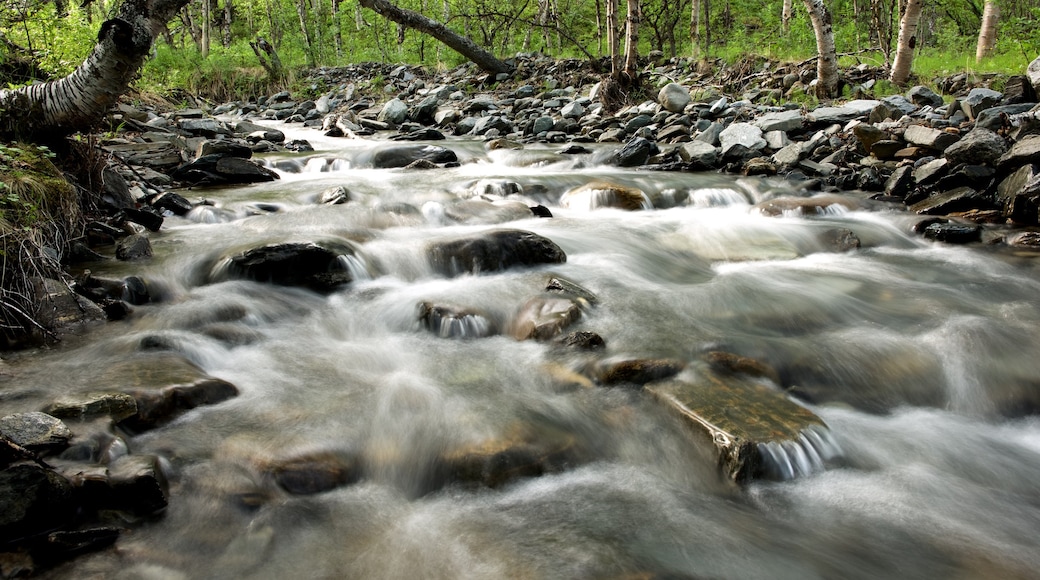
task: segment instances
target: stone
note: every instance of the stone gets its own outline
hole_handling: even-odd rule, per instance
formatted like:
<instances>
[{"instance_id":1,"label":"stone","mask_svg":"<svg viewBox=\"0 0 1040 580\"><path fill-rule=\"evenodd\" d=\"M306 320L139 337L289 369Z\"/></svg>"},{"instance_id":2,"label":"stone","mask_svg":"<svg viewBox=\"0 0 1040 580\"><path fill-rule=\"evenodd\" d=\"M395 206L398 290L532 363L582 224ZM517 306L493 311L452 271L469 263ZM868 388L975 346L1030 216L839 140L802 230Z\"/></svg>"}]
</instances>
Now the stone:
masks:
<instances>
[{"instance_id":1,"label":"stone","mask_svg":"<svg viewBox=\"0 0 1040 580\"><path fill-rule=\"evenodd\" d=\"M347 203L350 199L350 194L345 186L336 186L325 189L318 195L318 204L335 205Z\"/></svg>"},{"instance_id":2,"label":"stone","mask_svg":"<svg viewBox=\"0 0 1040 580\"><path fill-rule=\"evenodd\" d=\"M982 241L981 240L982 227L975 224L964 224L947 221L943 221L931 223L924 227L922 233L926 238L946 243L955 244L964 244Z\"/></svg>"},{"instance_id":3,"label":"stone","mask_svg":"<svg viewBox=\"0 0 1040 580\"><path fill-rule=\"evenodd\" d=\"M758 127L749 123L733 123L721 131L719 138L721 145L721 153L724 155L735 146L740 145L751 151L756 151L766 147L766 142L762 136L763 134L762 130Z\"/></svg>"},{"instance_id":4,"label":"stone","mask_svg":"<svg viewBox=\"0 0 1040 580\"><path fill-rule=\"evenodd\" d=\"M1030 62L1026 71L1026 75L1034 90L1037 95L1040 95L1040 55L1037 58Z\"/></svg>"},{"instance_id":5,"label":"stone","mask_svg":"<svg viewBox=\"0 0 1040 580\"><path fill-rule=\"evenodd\" d=\"M102 200L111 207L115 209L122 209L131 208L135 206L136 201L130 192L128 184L121 174L109 167L105 167L102 171Z\"/></svg>"},{"instance_id":6,"label":"stone","mask_svg":"<svg viewBox=\"0 0 1040 580\"><path fill-rule=\"evenodd\" d=\"M190 118L178 120L178 125L181 130L195 135L212 138L219 134L231 134L231 131L226 127L224 123L214 119L199 119Z\"/></svg>"},{"instance_id":7,"label":"stone","mask_svg":"<svg viewBox=\"0 0 1040 580\"><path fill-rule=\"evenodd\" d=\"M806 155L805 149L802 143L795 142L788 145L779 150L772 155L772 160L782 167L792 167L798 164Z\"/></svg>"},{"instance_id":8,"label":"stone","mask_svg":"<svg viewBox=\"0 0 1040 580\"><path fill-rule=\"evenodd\" d=\"M438 164L458 162L457 154L450 149L434 145L398 145L381 148L372 155L372 166L377 169L394 168L403 168L418 160L425 160Z\"/></svg>"},{"instance_id":9,"label":"stone","mask_svg":"<svg viewBox=\"0 0 1040 580\"><path fill-rule=\"evenodd\" d=\"M213 154L201 157L189 163L179 167L170 173L171 177L179 181L196 185L204 184L208 185L241 184L272 181L280 178L277 173L252 161L222 154Z\"/></svg>"},{"instance_id":10,"label":"stone","mask_svg":"<svg viewBox=\"0 0 1040 580\"><path fill-rule=\"evenodd\" d=\"M553 118L548 116L539 116L532 122L531 129L532 134L537 135L547 132L553 129L555 122Z\"/></svg>"},{"instance_id":11,"label":"stone","mask_svg":"<svg viewBox=\"0 0 1040 580\"><path fill-rule=\"evenodd\" d=\"M205 377L186 384L169 385L158 389L154 388L129 389L126 394L133 398L137 410L135 414L119 422L121 427L135 433L146 431L163 425L190 410L202 406L214 405L233 398L239 394L237 387L226 381L211 377Z\"/></svg>"},{"instance_id":12,"label":"stone","mask_svg":"<svg viewBox=\"0 0 1040 580\"><path fill-rule=\"evenodd\" d=\"M999 104L1002 98L1002 93L986 88L975 88L970 91L968 95L961 100L961 106L966 115L972 120L976 119L982 111L986 110Z\"/></svg>"},{"instance_id":13,"label":"stone","mask_svg":"<svg viewBox=\"0 0 1040 580\"><path fill-rule=\"evenodd\" d=\"M673 381L648 386L647 390L658 402L688 425L696 436L697 443L709 446L715 457L715 462L725 479L741 486L759 478L788 479L821 471L827 463L841 454L838 446L831 438L826 424L811 411L793 402L780 391L763 384L733 376L723 378L706 372L697 382Z\"/></svg>"},{"instance_id":14,"label":"stone","mask_svg":"<svg viewBox=\"0 0 1040 580\"><path fill-rule=\"evenodd\" d=\"M707 143L714 146L719 146L721 133L725 128L724 124L717 122L712 122L707 128L702 130L696 135L695 140L696 141Z\"/></svg>"},{"instance_id":15,"label":"stone","mask_svg":"<svg viewBox=\"0 0 1040 580\"><path fill-rule=\"evenodd\" d=\"M642 388L649 383L669 379L675 376L685 368L685 363L674 359L633 359L616 362L606 363L596 370L596 380L603 386L622 386Z\"/></svg>"},{"instance_id":16,"label":"stone","mask_svg":"<svg viewBox=\"0 0 1040 580\"><path fill-rule=\"evenodd\" d=\"M55 417L68 420L89 421L100 418L109 418L115 422L137 414L138 410L136 402L132 396L122 392L105 392L103 393L89 393L74 395L68 395L52 403L45 408L44 412Z\"/></svg>"},{"instance_id":17,"label":"stone","mask_svg":"<svg viewBox=\"0 0 1040 580\"><path fill-rule=\"evenodd\" d=\"M254 143L262 140L274 143L282 143L285 139L285 135L282 131L263 125L242 120L234 124L233 131L236 135L245 136L247 140Z\"/></svg>"},{"instance_id":18,"label":"stone","mask_svg":"<svg viewBox=\"0 0 1040 580\"><path fill-rule=\"evenodd\" d=\"M1014 75L1008 78L1003 89L1003 97L1000 104L1003 106L1037 102L1037 95L1032 85L1027 77L1022 75Z\"/></svg>"},{"instance_id":19,"label":"stone","mask_svg":"<svg viewBox=\"0 0 1040 580\"><path fill-rule=\"evenodd\" d=\"M818 124L826 125L835 124L844 124L856 119L867 117L880 103L880 101L870 100L854 100L846 103L842 106L838 107L820 107L814 110L807 115L808 121Z\"/></svg>"},{"instance_id":20,"label":"stone","mask_svg":"<svg viewBox=\"0 0 1040 580\"><path fill-rule=\"evenodd\" d=\"M437 112L440 101L437 95L429 95L412 107L408 113L407 118L422 124L429 125L436 124L435 116Z\"/></svg>"},{"instance_id":21,"label":"stone","mask_svg":"<svg viewBox=\"0 0 1040 580\"><path fill-rule=\"evenodd\" d=\"M883 99L872 109L867 118L868 123L879 123L889 120L895 121L916 111L918 107L902 96L900 95L893 95Z\"/></svg>"},{"instance_id":22,"label":"stone","mask_svg":"<svg viewBox=\"0 0 1040 580\"><path fill-rule=\"evenodd\" d=\"M116 258L123 261L132 261L148 259L152 257L152 250L150 242L146 236L138 234L134 234L126 237L118 241L115 252Z\"/></svg>"},{"instance_id":23,"label":"stone","mask_svg":"<svg viewBox=\"0 0 1040 580\"><path fill-rule=\"evenodd\" d=\"M669 83L660 89L658 96L658 102L665 110L675 113L681 113L691 101L689 91L684 87L676 83Z\"/></svg>"},{"instance_id":24,"label":"stone","mask_svg":"<svg viewBox=\"0 0 1040 580\"><path fill-rule=\"evenodd\" d=\"M194 207L192 203L182 196L174 192L166 191L154 196L149 196L146 200L151 206L161 211L168 212L180 216L186 216Z\"/></svg>"},{"instance_id":25,"label":"stone","mask_svg":"<svg viewBox=\"0 0 1040 580\"><path fill-rule=\"evenodd\" d=\"M495 272L519 267L566 263L566 255L562 249L549 239L534 233L521 230L503 229L483 232L477 234L450 240L433 242L427 248L427 254L434 269L446 276L453 277L465 274L475 274L483 272Z\"/></svg>"},{"instance_id":26,"label":"stone","mask_svg":"<svg viewBox=\"0 0 1040 580\"><path fill-rule=\"evenodd\" d=\"M67 445L72 436L71 430L60 419L42 412L27 412L10 415L0 418L0 436L23 448L36 452L52 450L59 450Z\"/></svg>"},{"instance_id":27,"label":"stone","mask_svg":"<svg viewBox=\"0 0 1040 580\"><path fill-rule=\"evenodd\" d=\"M652 208L651 203L645 193L636 188L604 181L594 181L569 190L562 195L559 202L562 207L574 209L592 210L602 208L612 208L633 211Z\"/></svg>"},{"instance_id":28,"label":"stone","mask_svg":"<svg viewBox=\"0 0 1040 580\"><path fill-rule=\"evenodd\" d=\"M272 475L276 483L287 492L294 495L310 495L320 493L354 483L361 478L361 470L357 458L341 453L329 451L318 451L275 461L263 467L263 471Z\"/></svg>"},{"instance_id":29,"label":"stone","mask_svg":"<svg viewBox=\"0 0 1040 580\"><path fill-rule=\"evenodd\" d=\"M98 305L83 297L76 294L65 282L48 278L36 278L32 280L35 302L41 306L36 315L36 319L45 329L61 331L92 323L106 320L105 314Z\"/></svg>"},{"instance_id":30,"label":"stone","mask_svg":"<svg viewBox=\"0 0 1040 580\"><path fill-rule=\"evenodd\" d=\"M505 117L496 115L479 118L469 133L476 136L487 135L494 131L504 135L513 131L514 127L512 122Z\"/></svg>"},{"instance_id":31,"label":"stone","mask_svg":"<svg viewBox=\"0 0 1040 580\"><path fill-rule=\"evenodd\" d=\"M977 127L966 134L958 141L945 149L944 155L949 162L955 165L965 163L984 165L993 164L1009 150L1005 139L996 133L988 129Z\"/></svg>"},{"instance_id":32,"label":"stone","mask_svg":"<svg viewBox=\"0 0 1040 580\"><path fill-rule=\"evenodd\" d=\"M929 185L937 181L945 175L948 170L949 162L946 158L939 158L924 163L914 169L913 175L916 185L920 187Z\"/></svg>"},{"instance_id":33,"label":"stone","mask_svg":"<svg viewBox=\"0 0 1040 580\"><path fill-rule=\"evenodd\" d=\"M766 141L768 147L776 152L791 143L791 141L788 137L787 132L783 131L773 130L764 132L763 137Z\"/></svg>"},{"instance_id":34,"label":"stone","mask_svg":"<svg viewBox=\"0 0 1040 580\"><path fill-rule=\"evenodd\" d=\"M76 516L72 488L68 481L53 471L32 463L24 463L11 466L0 472L0 543L4 544L50 531L72 522Z\"/></svg>"},{"instance_id":35,"label":"stone","mask_svg":"<svg viewBox=\"0 0 1040 580\"><path fill-rule=\"evenodd\" d=\"M884 131L871 124L865 123L859 123L853 127L852 131L858 142L868 154L872 154L871 147L878 142L888 138L888 134Z\"/></svg>"},{"instance_id":36,"label":"stone","mask_svg":"<svg viewBox=\"0 0 1040 580\"><path fill-rule=\"evenodd\" d=\"M301 286L320 292L330 292L352 281L353 277L340 256L354 256L354 249L345 242L330 242L321 244L310 242L293 242L273 244L250 249L230 257L227 264L227 277L286 286Z\"/></svg>"},{"instance_id":37,"label":"stone","mask_svg":"<svg viewBox=\"0 0 1040 580\"><path fill-rule=\"evenodd\" d=\"M932 195L910 206L910 210L919 214L942 215L965 210L978 208L984 201L979 192L969 187L961 187L948 191L946 191Z\"/></svg>"},{"instance_id":38,"label":"stone","mask_svg":"<svg viewBox=\"0 0 1040 580\"><path fill-rule=\"evenodd\" d=\"M766 113L754 121L754 125L761 129L763 133L773 131L783 131L787 132L801 130L804 125L804 120L800 110L786 110L786 111Z\"/></svg>"},{"instance_id":39,"label":"stone","mask_svg":"<svg viewBox=\"0 0 1040 580\"><path fill-rule=\"evenodd\" d=\"M381 109L376 120L395 125L399 125L407 119L408 115L408 106L399 99L395 98L386 102Z\"/></svg>"},{"instance_id":40,"label":"stone","mask_svg":"<svg viewBox=\"0 0 1040 580\"><path fill-rule=\"evenodd\" d=\"M883 139L873 143L870 153L879 160L887 160L895 158L898 152L904 148L904 144L900 141L889 139Z\"/></svg>"},{"instance_id":41,"label":"stone","mask_svg":"<svg viewBox=\"0 0 1040 580\"><path fill-rule=\"evenodd\" d=\"M911 144L921 147L929 148L939 151L943 151L958 140L958 136L937 129L920 125L911 125L906 128L903 136L904 140Z\"/></svg>"},{"instance_id":42,"label":"stone","mask_svg":"<svg viewBox=\"0 0 1040 580\"><path fill-rule=\"evenodd\" d=\"M295 139L285 143L283 146L287 151L298 152L313 152L314 148L309 141L301 139Z\"/></svg>"},{"instance_id":43,"label":"stone","mask_svg":"<svg viewBox=\"0 0 1040 580\"><path fill-rule=\"evenodd\" d=\"M779 374L771 365L755 359L724 351L708 351L703 357L714 373L724 376L742 375L753 378L764 378L778 386L782 383Z\"/></svg>"},{"instance_id":44,"label":"stone","mask_svg":"<svg viewBox=\"0 0 1040 580\"><path fill-rule=\"evenodd\" d=\"M1026 102L1028 103L1012 104L992 107L983 111L976 119L975 126L976 129L983 128L993 131L997 131L1005 125L1005 118L1030 111L1037 104L1034 102Z\"/></svg>"},{"instance_id":45,"label":"stone","mask_svg":"<svg viewBox=\"0 0 1040 580\"><path fill-rule=\"evenodd\" d=\"M482 338L497 334L497 325L484 313L448 305L423 302L418 305L418 320L424 329L442 338L459 338L463 339Z\"/></svg>"},{"instance_id":46,"label":"stone","mask_svg":"<svg viewBox=\"0 0 1040 580\"><path fill-rule=\"evenodd\" d=\"M922 85L918 85L911 88L907 94L907 98L916 105L921 107L925 106L938 107L943 105L943 98L929 88Z\"/></svg>"},{"instance_id":47,"label":"stone","mask_svg":"<svg viewBox=\"0 0 1040 580\"><path fill-rule=\"evenodd\" d=\"M999 183L996 190L995 201L1002 208L1004 215L1016 222L1024 224L1036 224L1040 215L1040 167L1030 164L1021 167Z\"/></svg>"},{"instance_id":48,"label":"stone","mask_svg":"<svg viewBox=\"0 0 1040 580\"><path fill-rule=\"evenodd\" d=\"M252 157L252 148L242 143L227 139L207 139L200 142L196 148L195 153L196 157L213 154L220 154L248 159Z\"/></svg>"},{"instance_id":49,"label":"stone","mask_svg":"<svg viewBox=\"0 0 1040 580\"><path fill-rule=\"evenodd\" d=\"M684 162L692 164L698 168L712 168L716 165L719 156L719 152L717 148L709 143L701 141L696 140L680 145L678 149L679 155Z\"/></svg>"},{"instance_id":50,"label":"stone","mask_svg":"<svg viewBox=\"0 0 1040 580\"><path fill-rule=\"evenodd\" d=\"M614 152L611 158L611 162L615 165L622 167L633 167L643 165L646 163L650 156L658 154L659 150L656 143L642 137L634 137L624 144L624 146Z\"/></svg>"},{"instance_id":51,"label":"stone","mask_svg":"<svg viewBox=\"0 0 1040 580\"><path fill-rule=\"evenodd\" d=\"M834 206L851 211L862 208L862 204L853 198L835 195L816 195L812 197L779 197L761 202L753 206L754 210L766 216L777 217L787 214L796 213L802 215L817 215L826 213L828 209Z\"/></svg>"},{"instance_id":52,"label":"stone","mask_svg":"<svg viewBox=\"0 0 1040 580\"><path fill-rule=\"evenodd\" d=\"M587 452L580 447L575 436L562 430L540 426L536 428L519 425L509 427L503 435L461 445L446 451L438 457L431 479L425 491L432 491L450 483L498 488L521 478L536 477L549 473L559 472L571 466L587 461Z\"/></svg>"},{"instance_id":53,"label":"stone","mask_svg":"<svg viewBox=\"0 0 1040 580\"><path fill-rule=\"evenodd\" d=\"M576 350L587 351L592 351L604 349L606 344L603 338L597 333L586 331L576 331L556 339L555 344L562 347Z\"/></svg>"},{"instance_id":54,"label":"stone","mask_svg":"<svg viewBox=\"0 0 1040 580\"><path fill-rule=\"evenodd\" d=\"M561 116L566 119L579 119L584 115L585 109L579 102L571 102L562 107L560 111Z\"/></svg>"},{"instance_id":55,"label":"stone","mask_svg":"<svg viewBox=\"0 0 1040 580\"><path fill-rule=\"evenodd\" d=\"M511 323L511 335L517 340L527 340L531 339L545 341L556 337L564 330L581 319L582 313L580 306L574 301L568 298L560 297L536 297L528 300L520 309Z\"/></svg>"},{"instance_id":56,"label":"stone","mask_svg":"<svg viewBox=\"0 0 1040 580\"><path fill-rule=\"evenodd\" d=\"M169 488L166 476L157 457L144 455L127 455L109 464L109 479L112 492L111 496L112 508L140 515L152 515L165 509L168 504Z\"/></svg>"},{"instance_id":57,"label":"stone","mask_svg":"<svg viewBox=\"0 0 1040 580\"><path fill-rule=\"evenodd\" d=\"M1040 135L1030 135L1014 143L1008 151L997 160L997 167L1004 170L1022 165L1034 163L1040 163Z\"/></svg>"}]
</instances>

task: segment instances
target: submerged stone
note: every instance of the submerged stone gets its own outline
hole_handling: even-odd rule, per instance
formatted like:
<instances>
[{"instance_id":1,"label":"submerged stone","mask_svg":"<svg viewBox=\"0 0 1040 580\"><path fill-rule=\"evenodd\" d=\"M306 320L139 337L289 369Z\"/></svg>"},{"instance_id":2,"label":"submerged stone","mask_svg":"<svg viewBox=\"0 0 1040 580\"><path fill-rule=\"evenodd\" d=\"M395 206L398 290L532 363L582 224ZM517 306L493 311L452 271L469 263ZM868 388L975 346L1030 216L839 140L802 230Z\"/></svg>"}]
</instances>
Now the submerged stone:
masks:
<instances>
[{"instance_id":1,"label":"submerged stone","mask_svg":"<svg viewBox=\"0 0 1040 580\"><path fill-rule=\"evenodd\" d=\"M296 456L289 458L275 461L265 467L264 471L269 472L281 488L293 495L309 495L323 492L356 482L360 479L360 468L356 458L329 451L324 451Z\"/></svg>"},{"instance_id":2,"label":"submerged stone","mask_svg":"<svg viewBox=\"0 0 1040 580\"><path fill-rule=\"evenodd\" d=\"M595 181L576 187L564 193L560 200L560 205L572 209L582 209L591 210L601 208L612 208L633 211L652 208L652 205L645 193L635 187L629 187L605 181Z\"/></svg>"},{"instance_id":3,"label":"submerged stone","mask_svg":"<svg viewBox=\"0 0 1040 580\"><path fill-rule=\"evenodd\" d=\"M354 280L342 257L353 256L353 248L345 243L327 244L333 247L315 243L280 243L249 249L228 259L227 275L232 278L239 278L286 286L303 286L319 292L329 292Z\"/></svg>"},{"instance_id":4,"label":"submerged stone","mask_svg":"<svg viewBox=\"0 0 1040 580\"><path fill-rule=\"evenodd\" d=\"M600 384L607 386L632 386L641 388L648 383L668 379L676 375L686 367L685 363L674 359L635 359L605 364L595 375Z\"/></svg>"},{"instance_id":5,"label":"submerged stone","mask_svg":"<svg viewBox=\"0 0 1040 580\"><path fill-rule=\"evenodd\" d=\"M566 263L566 255L562 249L549 239L534 233L521 230L504 229L491 231L453 240L434 242L428 247L427 252L434 269L446 276L455 276L485 272L496 272L516 267Z\"/></svg>"},{"instance_id":6,"label":"submerged stone","mask_svg":"<svg viewBox=\"0 0 1040 580\"><path fill-rule=\"evenodd\" d=\"M580 306L574 301L568 298L554 297L536 297L529 300L522 306L512 322L512 336L518 340L548 340L557 336L565 329L581 319L582 312Z\"/></svg>"},{"instance_id":7,"label":"submerged stone","mask_svg":"<svg viewBox=\"0 0 1040 580\"><path fill-rule=\"evenodd\" d=\"M682 418L695 434L714 449L720 471L727 479L739 484L745 484L756 478L788 479L822 470L826 461L835 458L840 451L831 439L826 424L811 411L795 403L779 391L762 384L733 377L722 379L706 374L696 382L672 381L648 386L646 390L668 409Z\"/></svg>"},{"instance_id":8,"label":"submerged stone","mask_svg":"<svg viewBox=\"0 0 1040 580\"><path fill-rule=\"evenodd\" d=\"M418 318L421 325L428 331L442 338L483 338L497 333L496 325L484 314L448 305L444 305L427 302L421 302L418 308Z\"/></svg>"}]
</instances>

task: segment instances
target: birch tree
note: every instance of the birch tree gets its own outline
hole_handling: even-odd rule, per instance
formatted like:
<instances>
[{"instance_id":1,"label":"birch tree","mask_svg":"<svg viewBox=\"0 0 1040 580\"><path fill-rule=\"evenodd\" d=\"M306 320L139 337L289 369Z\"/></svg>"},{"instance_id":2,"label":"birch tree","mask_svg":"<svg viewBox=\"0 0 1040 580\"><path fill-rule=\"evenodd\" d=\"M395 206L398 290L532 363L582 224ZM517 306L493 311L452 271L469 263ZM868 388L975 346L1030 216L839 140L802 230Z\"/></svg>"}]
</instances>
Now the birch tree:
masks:
<instances>
[{"instance_id":1,"label":"birch tree","mask_svg":"<svg viewBox=\"0 0 1040 580\"><path fill-rule=\"evenodd\" d=\"M832 24L832 17L823 0L803 0L808 12L814 31L817 47L817 95L823 98L828 98L837 96L839 89L839 76Z\"/></svg>"},{"instance_id":2,"label":"birch tree","mask_svg":"<svg viewBox=\"0 0 1040 580\"><path fill-rule=\"evenodd\" d=\"M921 14L921 0L907 0L901 17L895 57L890 77L891 81L898 85L905 85L909 79L916 40L917 29Z\"/></svg>"},{"instance_id":3,"label":"birch tree","mask_svg":"<svg viewBox=\"0 0 1040 580\"><path fill-rule=\"evenodd\" d=\"M986 0L984 6L980 29L977 43L976 56L976 62L982 61L983 59L992 55L996 39L996 33L1000 10L999 6L995 0Z\"/></svg>"}]
</instances>

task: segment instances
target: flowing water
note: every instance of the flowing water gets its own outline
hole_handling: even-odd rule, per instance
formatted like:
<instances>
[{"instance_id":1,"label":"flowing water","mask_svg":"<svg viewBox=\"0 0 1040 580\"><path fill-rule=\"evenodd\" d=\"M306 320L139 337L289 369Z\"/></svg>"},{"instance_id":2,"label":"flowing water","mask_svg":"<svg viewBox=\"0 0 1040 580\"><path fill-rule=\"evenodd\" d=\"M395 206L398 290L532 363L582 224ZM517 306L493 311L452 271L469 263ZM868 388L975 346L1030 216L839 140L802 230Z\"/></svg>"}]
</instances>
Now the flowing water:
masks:
<instances>
[{"instance_id":1,"label":"flowing water","mask_svg":"<svg viewBox=\"0 0 1040 580\"><path fill-rule=\"evenodd\" d=\"M373 142L322 139L306 133L319 152L265 157L283 178L270 184L183 192L212 200L151 236L156 258L148 262L92 264L97 277L141 276L162 300L55 348L8 360L0 414L38 409L61 393L123 388L112 368L154 368L176 355L239 387L239 397L190 411L166 426L125 438L130 453L163 456L171 481L171 504L160 519L135 524L110 551L84 556L48 573L55 578L1026 578L1040 573L1040 375L1040 278L1032 256L935 244L910 233L914 215L830 205L819 215L764 216L752 204L796 192L781 182L716 175L639 172L602 166L601 153L562 156L550 148L486 152L479 142L448 141L463 163L438 170L372 169ZM704 372L703 354L721 349L774 366L781 383L829 425L830 445L839 457L799 478L777 467L773 478L737 488L720 478L710 452L652 397L632 388L594 387L560 377L559 368L580 368L579 360L544 341L518 341L504 333L475 339L503 326L529 297L539 295L551 275L564 278L596 295L573 330L593 330L607 341L602 359L669 358L686 362L685 377ZM357 250L345 264L356 281L328 296L303 289L219 278L221 257L269 242L332 240ZM529 230L553 240L567 253L567 263L446 278L431 267L424 251L430 242L501 227ZM515 477L490 486L436 480L438 464L455 449L512 441L565 440L582 451L539 477ZM296 496L279 489L263 466L289 457L321 453L366 458L361 480L320 493ZM633 212L597 207L595 196L561 198L572 187L604 180L641 188L651 209ZM438 334L422 329L416 313L420 302L450 305L481 315L451 320ZM863 247L837 254L821 239L836 227L854 231ZM320 191L342 184L353 201L332 206L315 203ZM797 452L774 445L763 454L796 463ZM555 217L534 218L527 206L546 205Z\"/></svg>"}]
</instances>

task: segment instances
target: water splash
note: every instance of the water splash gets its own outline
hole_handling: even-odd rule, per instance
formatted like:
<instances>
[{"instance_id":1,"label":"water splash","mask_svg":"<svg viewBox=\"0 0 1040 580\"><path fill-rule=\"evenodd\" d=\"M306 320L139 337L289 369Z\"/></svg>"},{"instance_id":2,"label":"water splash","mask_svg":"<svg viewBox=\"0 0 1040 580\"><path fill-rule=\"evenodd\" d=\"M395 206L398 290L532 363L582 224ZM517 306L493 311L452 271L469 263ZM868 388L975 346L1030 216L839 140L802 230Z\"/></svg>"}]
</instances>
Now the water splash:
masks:
<instances>
[{"instance_id":1,"label":"water splash","mask_svg":"<svg viewBox=\"0 0 1040 580\"><path fill-rule=\"evenodd\" d=\"M823 471L827 462L834 460L842 455L841 448L826 427L813 425L802 431L797 440L759 443L757 447L761 461L761 471L766 478L784 481L807 476Z\"/></svg>"}]
</instances>

